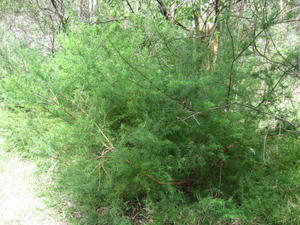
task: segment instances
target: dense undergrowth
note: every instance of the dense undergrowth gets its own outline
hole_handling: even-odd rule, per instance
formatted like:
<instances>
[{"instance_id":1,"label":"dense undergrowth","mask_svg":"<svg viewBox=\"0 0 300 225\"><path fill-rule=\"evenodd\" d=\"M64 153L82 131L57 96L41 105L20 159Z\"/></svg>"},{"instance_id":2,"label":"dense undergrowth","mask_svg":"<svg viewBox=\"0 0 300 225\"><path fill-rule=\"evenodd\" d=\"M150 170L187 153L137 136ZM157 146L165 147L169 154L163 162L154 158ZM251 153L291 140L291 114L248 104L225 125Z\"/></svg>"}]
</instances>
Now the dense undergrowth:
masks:
<instances>
[{"instance_id":1,"label":"dense undergrowth","mask_svg":"<svg viewBox=\"0 0 300 225\"><path fill-rule=\"evenodd\" d=\"M5 126L9 129L8 148L20 151L24 156L38 160L42 173L52 173L53 181L45 192L57 207L68 212L74 224L116 224L155 224L160 225L183 224L252 224L285 225L300 224L300 198L299 194L300 174L300 144L297 137L274 127L266 136L266 130L259 128L260 122L270 119L270 111L277 100L270 101L260 110L253 110L250 106L258 102L257 95L263 77L278 76L276 68L266 75L264 70L257 69L261 64L260 60L244 59L248 64L233 67L230 44L223 41L224 46L213 69L207 69L207 59L211 57L209 48L205 43L188 38L178 38L179 34L162 25L159 30L150 24L147 31L144 27L125 28L116 23L112 25L90 26L80 26L60 36L61 49L54 53L53 58L46 58L31 50L18 48L27 66L22 65L2 80L2 95L8 114ZM230 96L228 96L228 74L234 74L234 87ZM148 32L154 32L149 35L142 35Z\"/></svg>"}]
</instances>

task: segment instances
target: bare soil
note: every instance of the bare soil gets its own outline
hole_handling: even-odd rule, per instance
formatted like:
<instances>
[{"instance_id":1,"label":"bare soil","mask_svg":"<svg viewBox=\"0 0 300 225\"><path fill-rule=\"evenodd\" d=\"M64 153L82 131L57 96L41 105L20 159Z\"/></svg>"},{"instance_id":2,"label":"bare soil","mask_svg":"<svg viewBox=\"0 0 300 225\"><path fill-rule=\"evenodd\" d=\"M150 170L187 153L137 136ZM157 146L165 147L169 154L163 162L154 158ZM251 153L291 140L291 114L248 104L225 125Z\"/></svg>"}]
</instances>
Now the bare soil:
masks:
<instances>
[{"instance_id":1,"label":"bare soil","mask_svg":"<svg viewBox=\"0 0 300 225\"><path fill-rule=\"evenodd\" d=\"M12 153L6 152L1 147L4 141L4 140L0 138L0 225L67 225L67 223L62 221L62 215L48 208L44 203L42 198L37 196L37 189L38 183L37 178L34 174L36 167L35 163L24 160Z\"/></svg>"}]
</instances>

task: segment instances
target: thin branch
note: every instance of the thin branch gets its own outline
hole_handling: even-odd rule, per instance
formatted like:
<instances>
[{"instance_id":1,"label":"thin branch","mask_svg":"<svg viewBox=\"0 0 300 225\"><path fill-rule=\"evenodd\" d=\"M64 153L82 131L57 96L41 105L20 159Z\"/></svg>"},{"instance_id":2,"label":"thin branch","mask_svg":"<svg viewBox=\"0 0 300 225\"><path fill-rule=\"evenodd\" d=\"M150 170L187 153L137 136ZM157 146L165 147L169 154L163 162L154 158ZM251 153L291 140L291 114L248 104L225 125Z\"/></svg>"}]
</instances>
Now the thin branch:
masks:
<instances>
[{"instance_id":1,"label":"thin branch","mask_svg":"<svg viewBox=\"0 0 300 225\"><path fill-rule=\"evenodd\" d=\"M279 51L273 38L271 37L273 36L267 33L277 53L283 60L284 61L293 68L297 70L298 70L298 67L297 66L293 64L288 62L285 56L284 57L280 51Z\"/></svg>"},{"instance_id":2,"label":"thin branch","mask_svg":"<svg viewBox=\"0 0 300 225\"><path fill-rule=\"evenodd\" d=\"M176 10L183 6L183 5L189 1L190 0L185 0L183 1L179 4L176 6L175 7L172 12L172 13L176 12Z\"/></svg>"},{"instance_id":3,"label":"thin branch","mask_svg":"<svg viewBox=\"0 0 300 225\"><path fill-rule=\"evenodd\" d=\"M126 0L127 5L129 6L130 10L134 15L135 13L131 5L128 0Z\"/></svg>"},{"instance_id":4,"label":"thin branch","mask_svg":"<svg viewBox=\"0 0 300 225\"><path fill-rule=\"evenodd\" d=\"M278 81L276 83L271 89L268 94L269 95L273 93L276 89L280 83L286 75L288 71L285 71L280 77ZM261 99L263 100L255 107L260 107L266 100L266 98Z\"/></svg>"},{"instance_id":5,"label":"thin branch","mask_svg":"<svg viewBox=\"0 0 300 225\"><path fill-rule=\"evenodd\" d=\"M249 42L247 46L238 53L240 54L236 54L238 55L233 59L232 63L235 63L242 55L256 40L265 30L261 30L260 32L256 34L251 42Z\"/></svg>"},{"instance_id":6,"label":"thin branch","mask_svg":"<svg viewBox=\"0 0 300 225\"><path fill-rule=\"evenodd\" d=\"M65 31L67 27L66 27L68 19L69 18L64 18L64 16L59 10L55 0L50 0L52 5L55 10L57 15L58 15L61 25L64 31ZM62 4L61 1L60 3Z\"/></svg>"},{"instance_id":7,"label":"thin branch","mask_svg":"<svg viewBox=\"0 0 300 225\"><path fill-rule=\"evenodd\" d=\"M126 19L113 19L104 21L94 22L90 23L90 24L95 25L103 24L107 23L116 22L124 21Z\"/></svg>"},{"instance_id":8,"label":"thin branch","mask_svg":"<svg viewBox=\"0 0 300 225\"><path fill-rule=\"evenodd\" d=\"M205 110L197 112L195 112L191 115L180 120L184 121L188 119L193 118L198 115L199 115L212 111L226 108L227 107L229 106L227 104L225 105L215 107L209 108Z\"/></svg>"},{"instance_id":9,"label":"thin branch","mask_svg":"<svg viewBox=\"0 0 300 225\"><path fill-rule=\"evenodd\" d=\"M268 131L269 131L267 128L266 135L264 137L263 152L263 160L266 165L266 149L267 145Z\"/></svg>"},{"instance_id":10,"label":"thin branch","mask_svg":"<svg viewBox=\"0 0 300 225\"><path fill-rule=\"evenodd\" d=\"M187 31L190 31L190 29L189 29L174 18L171 15L167 7L163 1L164 0L156 0L159 5L159 8L161 13L165 18L167 20L172 22L176 25Z\"/></svg>"},{"instance_id":11,"label":"thin branch","mask_svg":"<svg viewBox=\"0 0 300 225\"><path fill-rule=\"evenodd\" d=\"M252 41L243 49L240 52L233 60L231 64L231 68L230 71L231 71L229 75L229 81L227 95L227 104L229 107L230 103L230 98L232 90L232 86L233 80L232 73L234 64L242 55L255 41L264 30L261 30L259 33L254 36Z\"/></svg>"},{"instance_id":12,"label":"thin branch","mask_svg":"<svg viewBox=\"0 0 300 225\"><path fill-rule=\"evenodd\" d=\"M291 122L283 118L272 113L266 112L262 110L257 107L236 102L234 102L229 105L234 105L249 109L251 109L251 110L261 114L268 115L274 118L291 126L294 130L295 131L289 131L295 133L300 134L300 131L297 131L297 126ZM219 106L215 107L209 108L205 110L197 112L195 112L191 115L180 120L184 121L191 118L195 118L195 116L198 116L205 113L212 111L223 109L228 107L227 103L226 105ZM199 122L198 123L199 125Z\"/></svg>"},{"instance_id":13,"label":"thin branch","mask_svg":"<svg viewBox=\"0 0 300 225\"><path fill-rule=\"evenodd\" d=\"M300 131L297 131L297 126L292 123L289 121L281 117L271 113L267 112L264 111L256 107L251 105L247 105L239 103L231 103L235 105L244 107L250 109L259 113L271 116L276 119L289 125L296 131L294 132L300 134Z\"/></svg>"},{"instance_id":14,"label":"thin branch","mask_svg":"<svg viewBox=\"0 0 300 225\"><path fill-rule=\"evenodd\" d=\"M133 70L137 72L139 74L152 85L152 87L159 91L161 93L166 97L171 100L182 108L190 112L193 112L194 110L188 106L184 104L183 104L177 99L167 93L159 87L156 85L154 83L151 79L149 79L147 75L136 67L131 64L120 52L109 39L109 42L114 49L122 60Z\"/></svg>"},{"instance_id":15,"label":"thin branch","mask_svg":"<svg viewBox=\"0 0 300 225\"><path fill-rule=\"evenodd\" d=\"M230 67L229 76L229 80L227 96L227 111L231 110L230 109L229 106L231 92L232 84L232 76L234 64L234 62L233 60ZM228 20L226 20L226 27L230 38L232 51L232 57L233 59L237 58L235 56L235 48L234 39L228 24Z\"/></svg>"}]
</instances>

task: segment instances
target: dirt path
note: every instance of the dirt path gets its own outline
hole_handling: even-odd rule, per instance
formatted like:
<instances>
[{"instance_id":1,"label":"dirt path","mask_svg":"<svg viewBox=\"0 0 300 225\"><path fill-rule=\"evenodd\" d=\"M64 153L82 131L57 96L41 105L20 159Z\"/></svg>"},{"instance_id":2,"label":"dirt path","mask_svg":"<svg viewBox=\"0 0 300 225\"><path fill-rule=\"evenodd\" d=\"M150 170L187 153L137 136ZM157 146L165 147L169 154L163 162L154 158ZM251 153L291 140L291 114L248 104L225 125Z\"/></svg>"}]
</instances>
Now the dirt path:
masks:
<instances>
[{"instance_id":1,"label":"dirt path","mask_svg":"<svg viewBox=\"0 0 300 225\"><path fill-rule=\"evenodd\" d=\"M31 162L26 162L19 157L11 153L5 152L1 146L4 141L0 136L0 225L67 225L67 223L61 222L56 219L59 218L58 214L47 208L40 197L37 197L34 184L36 185L36 178L34 175L36 165Z\"/></svg>"}]
</instances>

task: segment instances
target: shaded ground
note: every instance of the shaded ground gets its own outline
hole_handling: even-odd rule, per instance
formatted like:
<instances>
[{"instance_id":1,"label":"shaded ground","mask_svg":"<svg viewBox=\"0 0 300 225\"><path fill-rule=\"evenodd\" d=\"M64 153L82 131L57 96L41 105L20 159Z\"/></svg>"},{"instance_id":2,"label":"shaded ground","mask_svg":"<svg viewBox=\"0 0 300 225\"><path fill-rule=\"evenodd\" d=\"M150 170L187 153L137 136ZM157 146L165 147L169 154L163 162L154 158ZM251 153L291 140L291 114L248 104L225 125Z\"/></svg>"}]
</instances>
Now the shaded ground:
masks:
<instances>
[{"instance_id":1,"label":"shaded ground","mask_svg":"<svg viewBox=\"0 0 300 225\"><path fill-rule=\"evenodd\" d=\"M45 205L42 198L38 197L36 192L37 178L33 175L36 167L34 163L25 161L12 153L5 152L1 147L4 141L0 136L0 225L67 225L67 223L58 221L59 215L48 208Z\"/></svg>"}]
</instances>

